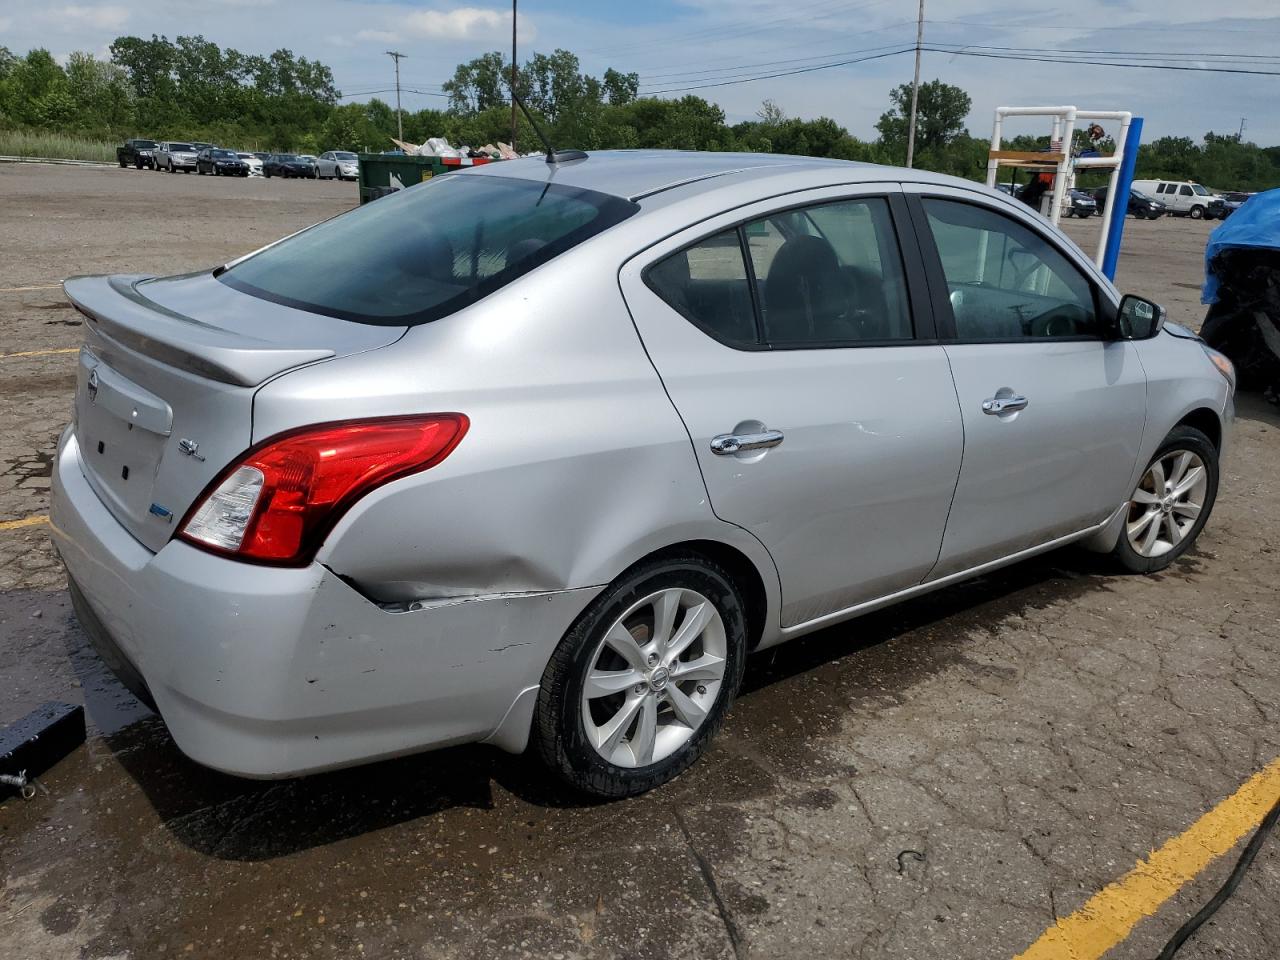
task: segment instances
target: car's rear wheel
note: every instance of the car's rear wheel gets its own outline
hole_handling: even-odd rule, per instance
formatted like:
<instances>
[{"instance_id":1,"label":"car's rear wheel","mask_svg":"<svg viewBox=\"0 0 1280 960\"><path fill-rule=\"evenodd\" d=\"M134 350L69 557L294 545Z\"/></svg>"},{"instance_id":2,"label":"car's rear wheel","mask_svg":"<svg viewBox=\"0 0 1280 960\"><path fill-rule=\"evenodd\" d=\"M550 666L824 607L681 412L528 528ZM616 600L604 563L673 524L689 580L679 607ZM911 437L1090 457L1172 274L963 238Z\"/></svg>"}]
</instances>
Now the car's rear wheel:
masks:
<instances>
[{"instance_id":1,"label":"car's rear wheel","mask_svg":"<svg viewBox=\"0 0 1280 960\"><path fill-rule=\"evenodd\" d=\"M1179 426L1170 433L1145 470L1126 507L1124 525L1114 555L1130 571L1148 573L1164 569L1191 547L1206 523L1216 499L1219 477L1218 451L1204 433L1189 426Z\"/></svg>"},{"instance_id":2,"label":"car's rear wheel","mask_svg":"<svg viewBox=\"0 0 1280 960\"><path fill-rule=\"evenodd\" d=\"M677 776L700 756L724 719L741 680L746 652L745 608L737 586L725 570L705 558L691 554L642 563L621 576L591 604L561 641L545 670L534 721L533 739L544 762L572 787L597 797L616 798L640 794Z\"/></svg>"}]
</instances>

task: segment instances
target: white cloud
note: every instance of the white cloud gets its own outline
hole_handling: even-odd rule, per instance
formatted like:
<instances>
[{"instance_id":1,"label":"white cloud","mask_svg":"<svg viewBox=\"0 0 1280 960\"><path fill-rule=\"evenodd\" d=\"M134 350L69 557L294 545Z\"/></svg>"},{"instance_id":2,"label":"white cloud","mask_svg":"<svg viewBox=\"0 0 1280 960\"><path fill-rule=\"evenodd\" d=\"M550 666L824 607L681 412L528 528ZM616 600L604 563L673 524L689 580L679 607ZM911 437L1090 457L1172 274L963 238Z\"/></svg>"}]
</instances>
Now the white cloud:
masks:
<instances>
[{"instance_id":1,"label":"white cloud","mask_svg":"<svg viewBox=\"0 0 1280 960\"><path fill-rule=\"evenodd\" d=\"M131 11L125 6L96 4L94 5L72 5L50 8L43 14L42 19L66 31L86 29L97 30L117 30L130 18Z\"/></svg>"}]
</instances>

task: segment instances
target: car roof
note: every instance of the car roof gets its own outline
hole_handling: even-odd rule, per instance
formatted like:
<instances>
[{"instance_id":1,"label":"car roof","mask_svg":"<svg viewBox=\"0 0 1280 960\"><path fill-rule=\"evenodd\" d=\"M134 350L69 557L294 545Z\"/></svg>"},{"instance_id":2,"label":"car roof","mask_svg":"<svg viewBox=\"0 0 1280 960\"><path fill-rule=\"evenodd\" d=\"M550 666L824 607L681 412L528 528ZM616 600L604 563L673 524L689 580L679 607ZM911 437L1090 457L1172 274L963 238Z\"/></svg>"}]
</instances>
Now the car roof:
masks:
<instances>
[{"instance_id":1,"label":"car roof","mask_svg":"<svg viewBox=\"0 0 1280 960\"><path fill-rule=\"evenodd\" d=\"M888 179L938 183L958 183L958 179L927 172L852 161L774 154L726 153L668 150L592 151L586 159L551 165L539 156L473 167L468 174L501 176L553 182L636 200L686 184L711 178L751 179L774 172L828 171L839 174L841 182L878 181Z\"/></svg>"}]
</instances>

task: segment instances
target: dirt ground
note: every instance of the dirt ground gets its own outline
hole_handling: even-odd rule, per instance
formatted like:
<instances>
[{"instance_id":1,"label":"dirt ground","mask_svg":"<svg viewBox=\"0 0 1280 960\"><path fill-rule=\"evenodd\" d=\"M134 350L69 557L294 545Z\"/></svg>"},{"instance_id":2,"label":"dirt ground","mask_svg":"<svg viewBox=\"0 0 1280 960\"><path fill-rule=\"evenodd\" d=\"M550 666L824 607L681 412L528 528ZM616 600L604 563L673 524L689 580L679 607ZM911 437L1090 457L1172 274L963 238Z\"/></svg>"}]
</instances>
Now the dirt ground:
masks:
<instances>
[{"instance_id":1,"label":"dirt ground","mask_svg":"<svg viewBox=\"0 0 1280 960\"><path fill-rule=\"evenodd\" d=\"M76 626L44 526L9 523L47 514L50 457L69 412L79 323L55 285L78 273L174 273L219 263L355 203L355 185L304 181L223 180L125 170L0 165L0 725L50 698L87 703L90 740L44 777L35 800L0 802L0 955L15 958L297 957L452 958L1011 958L1167 839L1180 833L1280 753L1280 610L1274 549L1280 548L1280 419L1275 408L1244 396L1215 514L1192 554L1158 577L1118 576L1099 558L1065 550L826 631L753 659L742 697L708 756L675 783L634 801L592 806L554 791L533 763L481 747L462 748L284 783L254 783L218 775L182 758L159 722L106 674ZM1128 221L1119 286L1165 302L1174 320L1198 327L1202 252L1210 225L1184 220ZM1272 960L1280 954L1280 837L1265 848L1236 894L1178 957ZM1223 881L1235 854L1215 861L1107 956L1148 959ZM1098 220L1065 226L1091 252Z\"/></svg>"}]
</instances>

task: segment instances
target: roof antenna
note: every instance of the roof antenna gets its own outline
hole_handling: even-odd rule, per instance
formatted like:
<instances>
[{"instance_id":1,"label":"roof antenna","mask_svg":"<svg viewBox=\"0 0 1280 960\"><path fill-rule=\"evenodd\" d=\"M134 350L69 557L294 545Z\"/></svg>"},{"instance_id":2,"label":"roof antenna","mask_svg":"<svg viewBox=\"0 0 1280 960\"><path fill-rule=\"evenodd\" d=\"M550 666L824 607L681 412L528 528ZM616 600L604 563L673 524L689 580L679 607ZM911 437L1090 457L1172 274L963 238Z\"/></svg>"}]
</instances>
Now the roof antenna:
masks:
<instances>
[{"instance_id":1,"label":"roof antenna","mask_svg":"<svg viewBox=\"0 0 1280 960\"><path fill-rule=\"evenodd\" d=\"M525 105L523 101L513 90L512 97L521 110L546 149L546 163L553 165L570 161L587 159L588 155L585 151L574 149L556 151Z\"/></svg>"}]
</instances>

